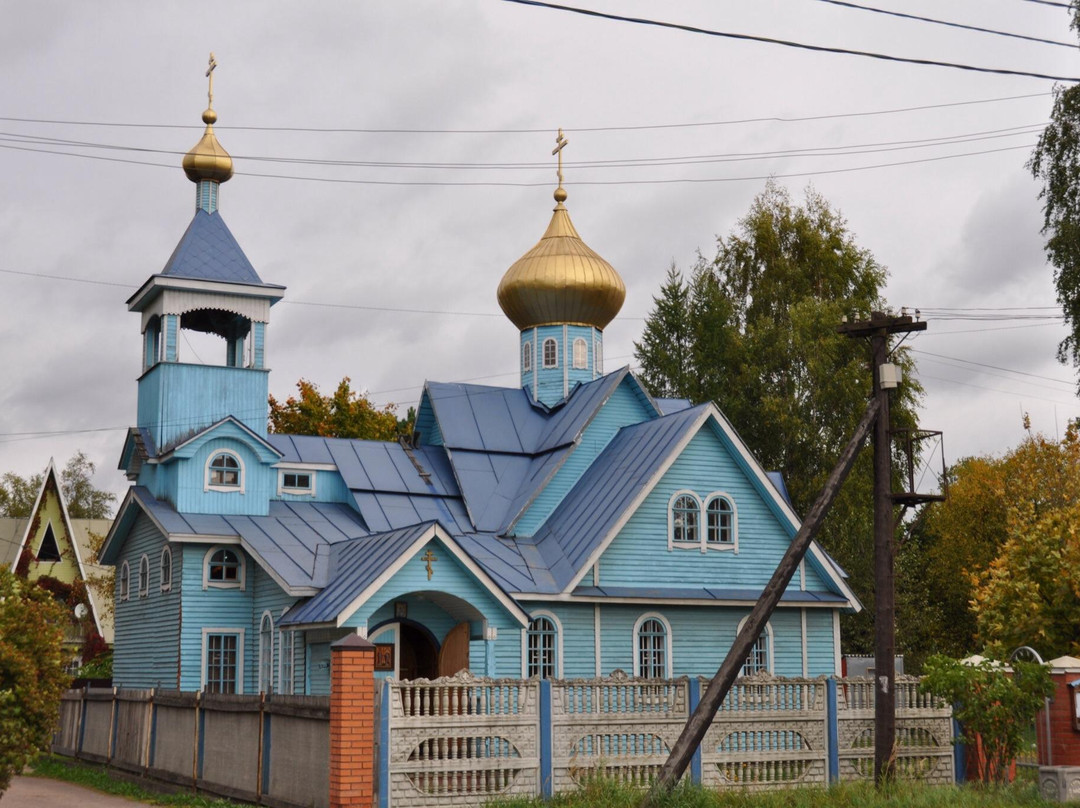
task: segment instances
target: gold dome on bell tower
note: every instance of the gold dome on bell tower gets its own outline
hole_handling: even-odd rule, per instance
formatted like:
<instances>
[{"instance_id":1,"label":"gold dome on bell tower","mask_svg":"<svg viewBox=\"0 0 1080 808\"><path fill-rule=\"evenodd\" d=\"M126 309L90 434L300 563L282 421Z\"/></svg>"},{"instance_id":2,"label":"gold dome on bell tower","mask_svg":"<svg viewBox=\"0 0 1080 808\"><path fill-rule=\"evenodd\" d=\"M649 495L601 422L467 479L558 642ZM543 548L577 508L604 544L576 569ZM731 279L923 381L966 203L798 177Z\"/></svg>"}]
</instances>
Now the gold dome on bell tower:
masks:
<instances>
[{"instance_id":1,"label":"gold dome on bell tower","mask_svg":"<svg viewBox=\"0 0 1080 808\"><path fill-rule=\"evenodd\" d=\"M556 204L548 227L538 243L509 268L500 282L497 295L500 306L508 318L522 331L534 327L559 324L589 326L602 330L619 312L625 299L625 285L617 271L581 239L564 204L567 194L562 184L562 149L567 143L560 129L553 154L559 155L558 187L554 193Z\"/></svg>"},{"instance_id":2,"label":"gold dome on bell tower","mask_svg":"<svg viewBox=\"0 0 1080 808\"><path fill-rule=\"evenodd\" d=\"M218 118L212 107L213 97L212 85L213 79L213 72L217 65L212 52L206 74L209 81L208 100L208 108L202 113L202 119L206 126L203 136L193 148L186 153L182 161L183 170L190 180L197 183L204 180L208 180L220 183L229 180L233 173L233 163L231 157L218 141L212 127Z\"/></svg>"}]
</instances>

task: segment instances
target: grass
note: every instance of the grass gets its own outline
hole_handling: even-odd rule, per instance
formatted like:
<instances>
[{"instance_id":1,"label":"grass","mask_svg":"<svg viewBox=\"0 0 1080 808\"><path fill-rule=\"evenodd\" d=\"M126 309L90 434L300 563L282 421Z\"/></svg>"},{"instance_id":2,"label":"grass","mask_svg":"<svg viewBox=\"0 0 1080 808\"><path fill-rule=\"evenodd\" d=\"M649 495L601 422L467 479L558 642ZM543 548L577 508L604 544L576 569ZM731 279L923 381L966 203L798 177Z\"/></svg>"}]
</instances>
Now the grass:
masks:
<instances>
[{"instance_id":1,"label":"grass","mask_svg":"<svg viewBox=\"0 0 1080 808\"><path fill-rule=\"evenodd\" d=\"M879 795L869 783L840 784L830 789L810 788L753 793L742 791L711 791L702 787L680 786L664 799L657 808L1003 808L1046 807L1052 805L1041 799L1034 783L1018 783L1002 788L967 786L933 786L905 783L897 784ZM559 794L546 803L539 798L498 800L489 804L490 808L638 808L644 792L608 781L596 780L578 791Z\"/></svg>"},{"instance_id":2,"label":"grass","mask_svg":"<svg viewBox=\"0 0 1080 808\"><path fill-rule=\"evenodd\" d=\"M53 756L44 756L37 759L31 769L24 771L26 775L64 781L90 788L102 792L127 798L147 805L174 806L178 808L235 808L248 804L186 792L170 793L155 792L142 787L138 783L118 777L115 771L104 767Z\"/></svg>"}]
</instances>

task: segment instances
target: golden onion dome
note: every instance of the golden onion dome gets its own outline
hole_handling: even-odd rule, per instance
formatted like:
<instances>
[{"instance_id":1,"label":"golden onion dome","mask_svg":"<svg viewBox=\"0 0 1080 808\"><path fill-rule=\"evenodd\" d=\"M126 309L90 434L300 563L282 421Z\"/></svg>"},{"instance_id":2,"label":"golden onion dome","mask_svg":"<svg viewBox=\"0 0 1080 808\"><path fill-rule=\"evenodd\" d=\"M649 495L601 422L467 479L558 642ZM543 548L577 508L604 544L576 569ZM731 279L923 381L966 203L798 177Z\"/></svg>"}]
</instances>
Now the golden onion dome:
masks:
<instances>
[{"instance_id":1,"label":"golden onion dome","mask_svg":"<svg viewBox=\"0 0 1080 808\"><path fill-rule=\"evenodd\" d=\"M224 182L230 179L233 173L232 159L217 140L213 130L213 125L217 119L216 113L211 107L202 113L202 119L207 126L201 140L183 157L182 166L190 181L213 180L219 182Z\"/></svg>"},{"instance_id":2,"label":"golden onion dome","mask_svg":"<svg viewBox=\"0 0 1080 808\"><path fill-rule=\"evenodd\" d=\"M576 230L564 205L567 195L560 183L554 194L556 205L549 225L539 242L508 269L498 286L498 301L506 316L521 330L545 325L562 324L591 326L602 330L618 313L625 299L625 285L618 273L609 263L583 242Z\"/></svg>"}]
</instances>

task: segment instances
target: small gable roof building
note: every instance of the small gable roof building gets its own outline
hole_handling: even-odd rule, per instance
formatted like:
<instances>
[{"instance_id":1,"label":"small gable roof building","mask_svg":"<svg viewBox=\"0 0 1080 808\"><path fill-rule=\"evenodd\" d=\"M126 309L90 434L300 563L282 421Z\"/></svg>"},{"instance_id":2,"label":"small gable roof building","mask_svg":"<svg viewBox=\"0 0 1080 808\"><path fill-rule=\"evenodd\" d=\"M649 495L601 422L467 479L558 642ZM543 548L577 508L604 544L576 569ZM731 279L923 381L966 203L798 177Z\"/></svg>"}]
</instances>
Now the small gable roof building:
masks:
<instances>
[{"instance_id":1,"label":"small gable roof building","mask_svg":"<svg viewBox=\"0 0 1080 808\"><path fill-rule=\"evenodd\" d=\"M138 422L127 435L119 463L133 483L109 532L101 558L116 567L114 682L121 686L240 692L328 693L331 642L354 632L375 642L377 674L407 679L452 674L465 667L477 675L565 677L604 675L618 669L640 678L714 673L799 526L781 480L763 469L716 406L653 398L627 368L604 372L603 330L619 311L626 292L617 271L582 241L569 217L561 176L551 220L539 243L509 268L498 288L498 301L518 331L519 387L427 382L418 404L414 438L393 443L267 433L267 336L270 311L285 289L260 279L217 210L220 185L231 177L232 163L213 133L214 110L206 110L204 136L183 163L197 187L195 217L161 273L151 276L127 302L141 316L142 372L138 382ZM814 544L746 663L745 671L814 676L840 672L839 614L862 608L836 564ZM179 349L184 328L215 334L224 339L225 359L219 366L185 363Z\"/></svg>"}]
</instances>

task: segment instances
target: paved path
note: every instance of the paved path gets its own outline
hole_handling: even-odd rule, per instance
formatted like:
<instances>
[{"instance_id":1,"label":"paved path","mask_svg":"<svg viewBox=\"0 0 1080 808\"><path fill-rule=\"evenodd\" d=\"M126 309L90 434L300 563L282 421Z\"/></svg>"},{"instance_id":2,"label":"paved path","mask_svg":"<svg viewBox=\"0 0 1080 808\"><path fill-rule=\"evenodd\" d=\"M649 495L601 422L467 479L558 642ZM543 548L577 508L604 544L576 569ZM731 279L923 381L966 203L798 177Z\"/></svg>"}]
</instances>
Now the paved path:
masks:
<instances>
[{"instance_id":1,"label":"paved path","mask_svg":"<svg viewBox=\"0 0 1080 808\"><path fill-rule=\"evenodd\" d=\"M61 806L84 808L134 808L142 804L123 797L105 794L80 786L64 782L42 778L17 776L12 781L11 785L0 800L1 808L57 808Z\"/></svg>"}]
</instances>

